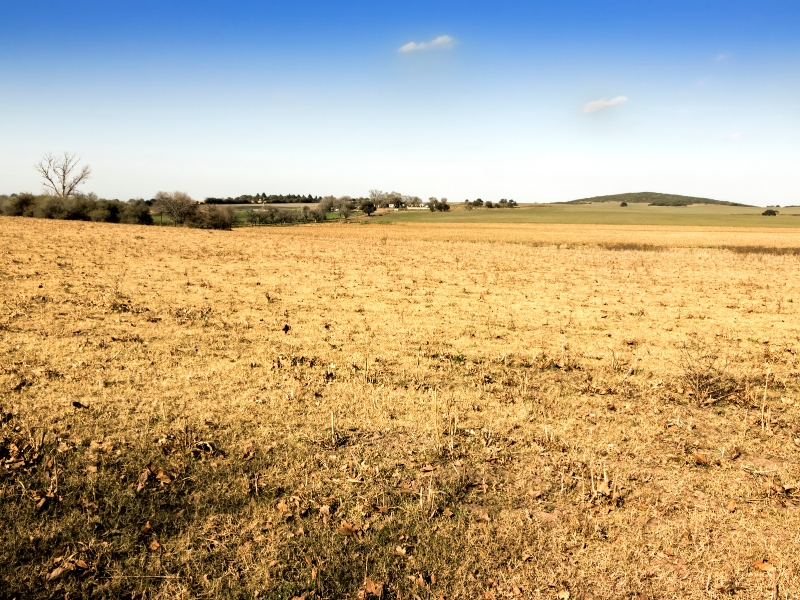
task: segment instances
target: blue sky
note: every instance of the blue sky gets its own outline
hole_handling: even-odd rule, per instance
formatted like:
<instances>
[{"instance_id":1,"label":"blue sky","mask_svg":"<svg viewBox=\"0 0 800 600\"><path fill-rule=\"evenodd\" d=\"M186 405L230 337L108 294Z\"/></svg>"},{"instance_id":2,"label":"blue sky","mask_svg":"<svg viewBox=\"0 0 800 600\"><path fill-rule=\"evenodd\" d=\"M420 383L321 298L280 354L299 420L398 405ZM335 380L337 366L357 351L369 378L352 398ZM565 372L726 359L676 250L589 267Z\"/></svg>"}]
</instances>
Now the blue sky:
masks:
<instances>
[{"instance_id":1,"label":"blue sky","mask_svg":"<svg viewBox=\"0 0 800 600\"><path fill-rule=\"evenodd\" d=\"M662 191L766 205L800 203L800 3L771 1L525 2L218 2L120 1L26 2L0 0L0 193L41 189L32 165L45 153L71 150L91 165L95 174L83 190L115 198L150 197L158 190L184 190L197 197L263 192L364 195L371 187L459 201L475 197L543 202L630 191Z\"/></svg>"}]
</instances>

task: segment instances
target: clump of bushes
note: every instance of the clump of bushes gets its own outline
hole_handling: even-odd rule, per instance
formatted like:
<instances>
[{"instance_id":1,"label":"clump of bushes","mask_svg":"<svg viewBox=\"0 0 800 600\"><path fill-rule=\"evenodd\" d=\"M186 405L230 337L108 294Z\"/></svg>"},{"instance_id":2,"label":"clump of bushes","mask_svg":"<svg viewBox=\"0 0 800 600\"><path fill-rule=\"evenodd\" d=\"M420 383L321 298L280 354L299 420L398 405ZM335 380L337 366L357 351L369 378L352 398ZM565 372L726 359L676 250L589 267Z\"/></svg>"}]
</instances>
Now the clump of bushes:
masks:
<instances>
[{"instance_id":1,"label":"clump of bushes","mask_svg":"<svg viewBox=\"0 0 800 600\"><path fill-rule=\"evenodd\" d=\"M440 212L446 212L450 210L450 206L446 197L440 200L434 197L429 198L428 207L431 212L439 211Z\"/></svg>"},{"instance_id":2,"label":"clump of bushes","mask_svg":"<svg viewBox=\"0 0 800 600\"><path fill-rule=\"evenodd\" d=\"M773 209L768 209L763 212L762 211L762 216L777 216L779 211L777 211Z\"/></svg>"},{"instance_id":3,"label":"clump of bushes","mask_svg":"<svg viewBox=\"0 0 800 600\"><path fill-rule=\"evenodd\" d=\"M518 203L512 199L502 199L496 202L488 201L484 201L479 198L473 201L465 200L464 203L467 209L484 207L489 209L494 208L514 208L518 206Z\"/></svg>"},{"instance_id":4,"label":"clump of bushes","mask_svg":"<svg viewBox=\"0 0 800 600\"><path fill-rule=\"evenodd\" d=\"M272 225L281 224L304 223L313 221L320 222L326 220L326 212L325 207L318 207L311 210L305 206L301 210L283 209L278 209L271 207L261 210L250 210L246 212L246 221L251 225Z\"/></svg>"},{"instance_id":5,"label":"clump of bushes","mask_svg":"<svg viewBox=\"0 0 800 600\"><path fill-rule=\"evenodd\" d=\"M190 226L205 229L228 230L232 229L235 219L233 210L229 207L222 205L212 205L207 208L197 211L189 222Z\"/></svg>"},{"instance_id":6,"label":"clump of bushes","mask_svg":"<svg viewBox=\"0 0 800 600\"><path fill-rule=\"evenodd\" d=\"M4 216L19 216L52 219L72 220L149 225L153 223L150 208L144 200L133 200L126 202L102 199L93 194L64 197L49 195L36 195L29 193L21 193L8 196L0 196L0 213Z\"/></svg>"}]
</instances>

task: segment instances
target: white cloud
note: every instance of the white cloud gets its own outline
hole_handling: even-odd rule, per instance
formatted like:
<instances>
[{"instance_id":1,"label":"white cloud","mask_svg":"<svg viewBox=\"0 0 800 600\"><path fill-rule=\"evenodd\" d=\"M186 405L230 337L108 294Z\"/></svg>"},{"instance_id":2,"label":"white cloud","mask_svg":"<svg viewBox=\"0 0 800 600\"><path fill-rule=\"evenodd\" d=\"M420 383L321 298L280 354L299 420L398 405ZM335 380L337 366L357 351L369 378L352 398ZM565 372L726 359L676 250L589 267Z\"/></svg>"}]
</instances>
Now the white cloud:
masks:
<instances>
[{"instance_id":1,"label":"white cloud","mask_svg":"<svg viewBox=\"0 0 800 600\"><path fill-rule=\"evenodd\" d=\"M626 103L629 99L625 96L619 96L609 99L603 98L589 102L584 106L583 113L594 113L603 110L607 108Z\"/></svg>"},{"instance_id":2,"label":"white cloud","mask_svg":"<svg viewBox=\"0 0 800 600\"><path fill-rule=\"evenodd\" d=\"M732 133L731 138L732 140L736 140L740 138L742 134L740 133L742 132L738 132L733 134Z\"/></svg>"},{"instance_id":3,"label":"white cloud","mask_svg":"<svg viewBox=\"0 0 800 600\"><path fill-rule=\"evenodd\" d=\"M412 41L400 47L397 51L404 53L410 52L431 50L440 49L451 49L455 41L452 37L445 35L436 38L429 42L416 43Z\"/></svg>"},{"instance_id":4,"label":"white cloud","mask_svg":"<svg viewBox=\"0 0 800 600\"><path fill-rule=\"evenodd\" d=\"M725 61L729 59L730 58L730 54L725 53L721 53L716 56L716 60L719 61Z\"/></svg>"}]
</instances>

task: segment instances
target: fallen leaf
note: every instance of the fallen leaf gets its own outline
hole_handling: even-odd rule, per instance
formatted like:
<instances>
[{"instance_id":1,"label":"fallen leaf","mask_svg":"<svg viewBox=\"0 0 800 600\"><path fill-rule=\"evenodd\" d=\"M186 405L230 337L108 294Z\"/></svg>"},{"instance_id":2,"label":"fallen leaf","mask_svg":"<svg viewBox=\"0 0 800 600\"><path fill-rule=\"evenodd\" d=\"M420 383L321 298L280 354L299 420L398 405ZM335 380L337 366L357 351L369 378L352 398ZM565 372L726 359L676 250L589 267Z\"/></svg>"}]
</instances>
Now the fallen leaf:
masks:
<instances>
[{"instance_id":1,"label":"fallen leaf","mask_svg":"<svg viewBox=\"0 0 800 600\"><path fill-rule=\"evenodd\" d=\"M430 464L427 464L421 468L422 472L431 472L435 470L435 467Z\"/></svg>"},{"instance_id":2,"label":"fallen leaf","mask_svg":"<svg viewBox=\"0 0 800 600\"><path fill-rule=\"evenodd\" d=\"M156 475L156 479L164 485L171 483L171 478L165 473L164 473L163 469L159 468L157 473Z\"/></svg>"},{"instance_id":3,"label":"fallen leaf","mask_svg":"<svg viewBox=\"0 0 800 600\"><path fill-rule=\"evenodd\" d=\"M596 489L597 493L607 496L611 494L611 489L607 481L603 480L597 485Z\"/></svg>"},{"instance_id":4,"label":"fallen leaf","mask_svg":"<svg viewBox=\"0 0 800 600\"><path fill-rule=\"evenodd\" d=\"M63 566L59 566L49 573L46 579L48 581L52 581L56 580L60 578L66 574L74 570L74 567L72 563L68 563Z\"/></svg>"},{"instance_id":5,"label":"fallen leaf","mask_svg":"<svg viewBox=\"0 0 800 600\"><path fill-rule=\"evenodd\" d=\"M254 458L255 454L255 448L251 445L252 446L248 446L243 454L242 459L246 461L248 461Z\"/></svg>"},{"instance_id":6,"label":"fallen leaf","mask_svg":"<svg viewBox=\"0 0 800 600\"><path fill-rule=\"evenodd\" d=\"M89 409L90 407L89 405L85 405L78 401L73 401L72 404L76 409Z\"/></svg>"},{"instance_id":7,"label":"fallen leaf","mask_svg":"<svg viewBox=\"0 0 800 600\"><path fill-rule=\"evenodd\" d=\"M89 474L96 474L99 468L95 465L88 465L85 470Z\"/></svg>"},{"instance_id":8,"label":"fallen leaf","mask_svg":"<svg viewBox=\"0 0 800 600\"><path fill-rule=\"evenodd\" d=\"M729 512L735 512L736 508L736 504L734 500L729 500L726 505L726 510Z\"/></svg>"},{"instance_id":9,"label":"fallen leaf","mask_svg":"<svg viewBox=\"0 0 800 600\"><path fill-rule=\"evenodd\" d=\"M558 513L554 511L554 512L550 513L544 512L537 512L536 514L541 522L549 524L553 524L557 522L559 517Z\"/></svg>"},{"instance_id":10,"label":"fallen leaf","mask_svg":"<svg viewBox=\"0 0 800 600\"><path fill-rule=\"evenodd\" d=\"M152 551L157 551L160 546L160 544L155 540L154 540L149 544L148 548Z\"/></svg>"},{"instance_id":11,"label":"fallen leaf","mask_svg":"<svg viewBox=\"0 0 800 600\"><path fill-rule=\"evenodd\" d=\"M148 535L153 532L153 529L151 525L149 519L140 530L140 535L144 536Z\"/></svg>"},{"instance_id":12,"label":"fallen leaf","mask_svg":"<svg viewBox=\"0 0 800 600\"><path fill-rule=\"evenodd\" d=\"M562 590L558 592L557 597L560 600L569 600L570 596L570 592L566 590Z\"/></svg>"},{"instance_id":13,"label":"fallen leaf","mask_svg":"<svg viewBox=\"0 0 800 600\"><path fill-rule=\"evenodd\" d=\"M402 546L397 546L396 549L395 548L397 554L400 555L405 556L407 553L406 548Z\"/></svg>"},{"instance_id":14,"label":"fallen leaf","mask_svg":"<svg viewBox=\"0 0 800 600\"><path fill-rule=\"evenodd\" d=\"M442 513L444 517L449 518L450 518L454 515L453 511L449 508L445 508Z\"/></svg>"},{"instance_id":15,"label":"fallen leaf","mask_svg":"<svg viewBox=\"0 0 800 600\"><path fill-rule=\"evenodd\" d=\"M368 578L364 582L364 590L365 594L371 594L378 597L378 598L382 598L384 591L384 582L376 582Z\"/></svg>"},{"instance_id":16,"label":"fallen leaf","mask_svg":"<svg viewBox=\"0 0 800 600\"><path fill-rule=\"evenodd\" d=\"M79 568L83 570L87 570L89 568L87 564L83 560L77 559L74 564Z\"/></svg>"},{"instance_id":17,"label":"fallen leaf","mask_svg":"<svg viewBox=\"0 0 800 600\"><path fill-rule=\"evenodd\" d=\"M693 460L695 464L702 466L708 466L708 460L701 452L696 452L691 455L691 459Z\"/></svg>"},{"instance_id":18,"label":"fallen leaf","mask_svg":"<svg viewBox=\"0 0 800 600\"><path fill-rule=\"evenodd\" d=\"M358 528L352 525L345 521L343 521L337 531L339 534L347 537L352 536L356 534L358 530Z\"/></svg>"},{"instance_id":19,"label":"fallen leaf","mask_svg":"<svg viewBox=\"0 0 800 600\"><path fill-rule=\"evenodd\" d=\"M145 468L139 475L138 480L137 492L139 492L146 487L149 478L151 473L149 468Z\"/></svg>"},{"instance_id":20,"label":"fallen leaf","mask_svg":"<svg viewBox=\"0 0 800 600\"><path fill-rule=\"evenodd\" d=\"M767 561L760 560L753 563L752 566L754 568L766 572L772 572L776 570L776 567Z\"/></svg>"}]
</instances>

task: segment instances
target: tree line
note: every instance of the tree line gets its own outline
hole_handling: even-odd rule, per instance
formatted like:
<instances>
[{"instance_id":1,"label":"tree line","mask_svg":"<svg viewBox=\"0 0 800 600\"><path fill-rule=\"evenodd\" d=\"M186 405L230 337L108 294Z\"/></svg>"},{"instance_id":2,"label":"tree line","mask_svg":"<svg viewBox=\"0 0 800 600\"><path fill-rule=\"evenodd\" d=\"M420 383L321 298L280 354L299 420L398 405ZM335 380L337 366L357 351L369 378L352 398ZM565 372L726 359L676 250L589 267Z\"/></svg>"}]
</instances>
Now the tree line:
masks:
<instances>
[{"instance_id":1,"label":"tree line","mask_svg":"<svg viewBox=\"0 0 800 600\"><path fill-rule=\"evenodd\" d=\"M278 194L267 195L266 193L251 195L242 195L234 198L232 197L223 198L209 197L203 201L207 204L274 204L297 203L302 203L306 204L317 203L321 200L321 197L316 197L309 194L305 196L301 195L290 194L286 195Z\"/></svg>"},{"instance_id":2,"label":"tree line","mask_svg":"<svg viewBox=\"0 0 800 600\"><path fill-rule=\"evenodd\" d=\"M231 229L236 222L236 216L230 204L280 204L291 203L314 204L313 208L304 205L301 210L280 209L270 206L257 210L246 210L245 221L251 225L282 224L302 222L325 222L330 215L347 220L356 209L369 217L382 207L400 210L411 208L427 208L431 211L445 212L451 210L447 199L431 197L425 203L420 197L372 189L366 197L335 196L269 195L265 193L224 198L206 198L203 203L193 200L186 192L158 192L151 200L133 199L126 202L98 198L94 193L84 194L76 188L91 177L91 169L88 165L78 168L79 159L69 152L58 155L47 154L34 168L42 178L46 193L38 195L27 193L0 195L0 215L147 225L154 224L156 216L162 225L165 214L169 224L212 229ZM505 208L518 206L515 201L502 199L496 204L478 199L474 201L465 200L465 207Z\"/></svg>"}]
</instances>

